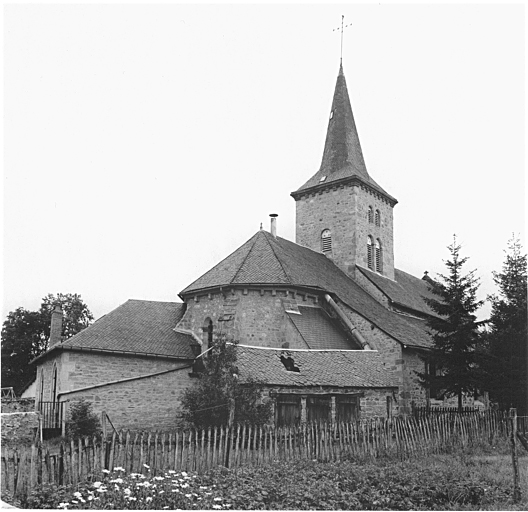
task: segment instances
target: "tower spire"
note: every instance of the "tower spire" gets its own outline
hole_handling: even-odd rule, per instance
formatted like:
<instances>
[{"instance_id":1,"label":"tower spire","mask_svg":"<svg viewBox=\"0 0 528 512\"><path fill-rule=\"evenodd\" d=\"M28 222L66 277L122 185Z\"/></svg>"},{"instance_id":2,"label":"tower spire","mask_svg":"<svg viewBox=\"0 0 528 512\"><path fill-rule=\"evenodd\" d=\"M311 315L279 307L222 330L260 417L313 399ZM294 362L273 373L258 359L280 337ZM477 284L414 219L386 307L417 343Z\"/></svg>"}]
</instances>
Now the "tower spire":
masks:
<instances>
[{"instance_id":1,"label":"tower spire","mask_svg":"<svg viewBox=\"0 0 528 512\"><path fill-rule=\"evenodd\" d=\"M344 15L342 15L342 17L341 26L334 29L332 31L336 31L340 30L341 34L340 51L340 69L342 69L343 46L343 37L344 29L352 25L352 23L350 23L346 25L344 25Z\"/></svg>"}]
</instances>

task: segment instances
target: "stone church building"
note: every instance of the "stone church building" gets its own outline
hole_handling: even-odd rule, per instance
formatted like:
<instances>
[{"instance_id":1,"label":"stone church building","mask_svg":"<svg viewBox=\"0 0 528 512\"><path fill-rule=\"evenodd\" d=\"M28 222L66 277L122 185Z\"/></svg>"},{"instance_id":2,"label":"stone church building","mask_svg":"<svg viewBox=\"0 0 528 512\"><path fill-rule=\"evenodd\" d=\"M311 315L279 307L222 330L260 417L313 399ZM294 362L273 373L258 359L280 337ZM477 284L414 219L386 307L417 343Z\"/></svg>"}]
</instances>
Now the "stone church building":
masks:
<instances>
[{"instance_id":1,"label":"stone church building","mask_svg":"<svg viewBox=\"0 0 528 512\"><path fill-rule=\"evenodd\" d=\"M37 358L37 407L57 410L63 402L85 399L93 403L96 411L106 410L115 427L154 429L173 427L178 417L180 393L196 382L192 372L193 363L221 334L238 341L237 355L241 381L250 376L260 379L274 403L275 421L280 424L318 419L335 420L410 413L412 404L425 405L430 395L419 383L415 371L425 369L421 357L433 343L427 332L426 318L433 313L422 299L430 295L426 277L419 279L394 266L393 208L398 202L369 175L362 153L343 70L340 66L330 112L324 151L319 170L291 195L296 203L296 242L277 236L276 218L272 215L270 232L262 230L178 294L183 302L128 301L63 343L60 338L61 311L54 311L49 351Z\"/></svg>"}]
</instances>

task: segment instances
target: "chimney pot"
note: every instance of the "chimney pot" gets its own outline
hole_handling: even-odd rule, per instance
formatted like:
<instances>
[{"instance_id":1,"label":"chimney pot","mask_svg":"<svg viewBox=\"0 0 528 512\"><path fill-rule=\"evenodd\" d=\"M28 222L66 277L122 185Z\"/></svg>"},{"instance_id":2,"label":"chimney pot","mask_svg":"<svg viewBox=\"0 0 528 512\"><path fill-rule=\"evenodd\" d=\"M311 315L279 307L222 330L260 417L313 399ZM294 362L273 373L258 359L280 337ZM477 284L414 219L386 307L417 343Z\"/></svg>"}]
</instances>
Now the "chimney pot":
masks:
<instances>
[{"instance_id":1,"label":"chimney pot","mask_svg":"<svg viewBox=\"0 0 528 512\"><path fill-rule=\"evenodd\" d=\"M271 222L270 231L273 237L276 238L277 238L277 234L276 219L278 216L278 214L270 214L270 218Z\"/></svg>"}]
</instances>

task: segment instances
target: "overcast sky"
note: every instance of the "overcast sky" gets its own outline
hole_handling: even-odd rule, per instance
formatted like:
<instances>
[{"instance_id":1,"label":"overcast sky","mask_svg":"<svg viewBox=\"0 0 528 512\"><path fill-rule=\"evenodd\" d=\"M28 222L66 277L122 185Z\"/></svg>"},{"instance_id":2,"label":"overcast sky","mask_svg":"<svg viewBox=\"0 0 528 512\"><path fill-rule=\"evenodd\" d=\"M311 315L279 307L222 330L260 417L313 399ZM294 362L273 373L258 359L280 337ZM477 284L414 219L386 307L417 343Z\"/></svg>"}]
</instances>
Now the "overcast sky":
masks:
<instances>
[{"instance_id":1,"label":"overcast sky","mask_svg":"<svg viewBox=\"0 0 528 512\"><path fill-rule=\"evenodd\" d=\"M131 298L170 301L179 300L177 293L254 235L261 223L269 230L269 213L278 213L278 235L295 241L295 203L289 194L319 170L332 98L339 65L340 35L333 30L345 15L343 66L368 172L398 203L394 208L395 266L419 277L443 271L454 232L470 258L466 270L476 269L481 279L480 298L496 291L490 272L501 269L508 240L516 232L526 248L524 219L525 5L371 4L322 5L123 5L14 4L4 6L4 260L3 317L19 306L36 310L44 294L61 292L79 293L97 318Z\"/></svg>"}]
</instances>

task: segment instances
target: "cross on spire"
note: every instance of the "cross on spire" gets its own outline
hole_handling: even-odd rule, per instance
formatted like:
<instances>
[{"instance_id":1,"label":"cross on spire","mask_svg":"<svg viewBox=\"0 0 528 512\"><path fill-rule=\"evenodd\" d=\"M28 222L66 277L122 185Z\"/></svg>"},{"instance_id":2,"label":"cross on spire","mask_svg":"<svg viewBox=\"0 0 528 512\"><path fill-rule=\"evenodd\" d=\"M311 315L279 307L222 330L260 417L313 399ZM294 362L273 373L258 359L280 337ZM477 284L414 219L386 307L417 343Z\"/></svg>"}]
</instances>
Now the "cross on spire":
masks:
<instances>
[{"instance_id":1,"label":"cross on spire","mask_svg":"<svg viewBox=\"0 0 528 512\"><path fill-rule=\"evenodd\" d=\"M341 32L341 40L340 59L340 64L342 65L343 44L343 36L344 28L346 28L352 25L352 23L350 23L346 25L344 25L344 15L342 15L342 17L341 26L334 29L332 30L334 31L336 31L340 30Z\"/></svg>"}]
</instances>

